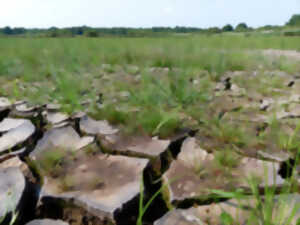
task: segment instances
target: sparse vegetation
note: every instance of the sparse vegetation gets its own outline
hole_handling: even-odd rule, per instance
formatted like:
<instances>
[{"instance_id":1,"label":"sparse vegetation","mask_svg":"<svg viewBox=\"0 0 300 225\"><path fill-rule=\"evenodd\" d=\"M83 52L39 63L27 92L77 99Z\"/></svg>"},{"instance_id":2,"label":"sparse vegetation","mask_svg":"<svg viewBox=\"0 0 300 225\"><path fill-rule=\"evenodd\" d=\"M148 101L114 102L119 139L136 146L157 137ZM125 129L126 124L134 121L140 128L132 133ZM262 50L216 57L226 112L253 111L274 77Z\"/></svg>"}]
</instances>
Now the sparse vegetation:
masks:
<instances>
[{"instance_id":1,"label":"sparse vegetation","mask_svg":"<svg viewBox=\"0 0 300 225\"><path fill-rule=\"evenodd\" d=\"M278 225L285 224L290 225L299 223L299 218L296 217L297 212L300 208L299 202L295 201L292 196L295 191L295 186L293 185L295 177L293 176L285 183L279 194L277 186L268 184L268 171L265 169L265 180L266 184L262 195L260 185L261 181L260 181L253 177L248 177L246 178L250 187L250 192L246 193L239 189L233 192L227 192L216 190L211 191L220 196L227 198L232 198L238 202L238 208L241 215L232 215L224 210L220 217L220 221L224 224L233 224L240 225L241 218L245 224L261 224Z\"/></svg>"},{"instance_id":2,"label":"sparse vegetation","mask_svg":"<svg viewBox=\"0 0 300 225\"><path fill-rule=\"evenodd\" d=\"M59 103L63 111L69 114L79 111L85 111L96 120L106 120L125 134L165 138L173 137L188 129L199 130L196 135L201 147L214 155L214 159L207 164L194 163L194 172L203 180L212 175L223 184L231 180L234 186L235 179L232 172L238 168L241 157L258 157L258 152L277 153L287 153L294 157L298 154L300 137L299 113L296 106L300 101L297 81L300 70L299 53L291 50L300 50L298 38L277 35L262 35L257 32L250 35L242 35L252 30L245 24L239 24L235 30L242 33L233 33L233 27L229 24L222 29L228 33L216 35L205 35L171 36L160 38L100 38L102 32L94 31L75 31L92 38L79 38L67 39L59 38L28 39L6 38L1 39L0 46L0 96L6 96L14 102L18 100L27 100L32 104ZM44 174L54 179L59 178L61 191L88 190L100 189L105 186L102 178L96 177L82 179L82 184L75 176L67 174L66 170L72 171L76 157L69 152L59 149L53 149L43 153L38 162ZM278 215L273 215L273 209L283 207L274 200L292 192L289 188L279 195L272 188L266 189L264 197L258 193L258 184L250 180L251 196L256 201L254 206L250 211L250 224L269 224L289 224L294 212L288 217L283 208ZM141 225L144 213L162 190L164 186L144 205L143 187L141 183L139 216L137 224ZM99 151L93 147L86 149L81 159L92 159ZM220 216L223 224L235 224L235 219L225 212ZM231 198L250 197L244 193L219 193ZM48 35L55 38L61 31L52 29ZM223 32L219 28L210 28L212 34ZM7 28L4 32L13 32ZM82 171L87 170L84 164ZM289 181L290 186L295 181Z\"/></svg>"},{"instance_id":3,"label":"sparse vegetation","mask_svg":"<svg viewBox=\"0 0 300 225\"><path fill-rule=\"evenodd\" d=\"M64 192L72 191L74 189L76 182L75 184L76 180L71 175L67 175L63 177L60 181L60 189Z\"/></svg>"},{"instance_id":4,"label":"sparse vegetation","mask_svg":"<svg viewBox=\"0 0 300 225\"><path fill-rule=\"evenodd\" d=\"M229 149L226 149L222 151L218 151L215 155L215 160L218 166L232 168L234 168L238 166L240 158L235 152Z\"/></svg>"},{"instance_id":5,"label":"sparse vegetation","mask_svg":"<svg viewBox=\"0 0 300 225\"><path fill-rule=\"evenodd\" d=\"M58 176L62 171L62 163L64 159L67 155L67 153L65 150L57 149L51 149L43 153L43 155L39 161L39 165L44 173L51 176Z\"/></svg>"}]
</instances>

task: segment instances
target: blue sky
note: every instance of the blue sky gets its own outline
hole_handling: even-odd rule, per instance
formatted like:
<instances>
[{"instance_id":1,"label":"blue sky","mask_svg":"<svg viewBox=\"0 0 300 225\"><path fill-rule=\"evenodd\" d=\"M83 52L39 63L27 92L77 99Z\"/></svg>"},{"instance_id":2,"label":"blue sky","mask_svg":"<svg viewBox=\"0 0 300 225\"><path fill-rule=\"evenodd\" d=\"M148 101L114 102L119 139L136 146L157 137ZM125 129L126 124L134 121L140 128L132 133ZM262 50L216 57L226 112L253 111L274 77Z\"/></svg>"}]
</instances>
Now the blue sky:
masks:
<instances>
[{"instance_id":1,"label":"blue sky","mask_svg":"<svg viewBox=\"0 0 300 225\"><path fill-rule=\"evenodd\" d=\"M8 25L12 27L38 27L43 28L53 26L61 27L78 26L84 25L96 27L110 27L115 26L138 27L167 26L192 26L199 27L222 26L228 23L235 25L241 22L245 22L249 25L255 27L268 24L275 25L283 25L293 14L300 13L300 0L146 0L42 0L1 0L0 9L0 27Z\"/></svg>"}]
</instances>

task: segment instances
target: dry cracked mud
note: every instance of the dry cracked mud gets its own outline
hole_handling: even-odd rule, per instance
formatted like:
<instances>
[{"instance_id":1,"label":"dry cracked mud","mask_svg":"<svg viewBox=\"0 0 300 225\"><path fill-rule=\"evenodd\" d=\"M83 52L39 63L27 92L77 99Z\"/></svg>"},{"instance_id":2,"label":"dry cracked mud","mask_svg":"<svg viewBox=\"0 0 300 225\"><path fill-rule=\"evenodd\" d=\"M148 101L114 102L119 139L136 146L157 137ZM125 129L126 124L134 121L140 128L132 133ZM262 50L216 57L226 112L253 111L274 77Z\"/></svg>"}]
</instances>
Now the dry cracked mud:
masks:
<instances>
[{"instance_id":1,"label":"dry cracked mud","mask_svg":"<svg viewBox=\"0 0 300 225\"><path fill-rule=\"evenodd\" d=\"M264 196L267 187L274 187L277 194L285 187L287 179L292 176L291 169L297 161L297 146L296 142L300 140L298 124L300 116L300 82L294 76L271 72L263 75L240 73L232 74L215 85L214 94L208 104L204 115L191 129L168 138L140 133L134 136L123 133L121 127L111 124L105 119L95 120L86 112L81 112L71 115L61 112L61 106L57 104L33 105L26 101L12 102L4 97L0 97L0 200L11 205L0 204L0 217L6 215L3 225L12 218L15 212L19 212L17 225L58 225L62 224L79 225L83 224L102 225L128 225L135 224L139 213L140 187L144 184L144 204L163 186L162 191L149 207L149 214L145 215L144 224L165 225L222 224L221 217L236 218L240 224L245 224L251 218L256 199L251 194L251 181L257 183L260 196ZM275 195L275 212L284 206L288 213L300 200L298 190L294 193L285 196ZM229 194L238 191L248 196L240 202ZM113 97L125 100L130 97L130 93L122 92ZM291 224L295 224L300 215L297 211ZM298 189L299 176L295 174L295 185ZM138 78L128 78L129 82L138 82ZM198 85L196 78L190 85ZM188 115L182 114L183 119L188 120ZM241 78L247 75L247 83ZM295 58L295 54L291 52L289 56ZM169 71L161 71L162 76ZM14 201L8 200L13 195Z\"/></svg>"}]
</instances>

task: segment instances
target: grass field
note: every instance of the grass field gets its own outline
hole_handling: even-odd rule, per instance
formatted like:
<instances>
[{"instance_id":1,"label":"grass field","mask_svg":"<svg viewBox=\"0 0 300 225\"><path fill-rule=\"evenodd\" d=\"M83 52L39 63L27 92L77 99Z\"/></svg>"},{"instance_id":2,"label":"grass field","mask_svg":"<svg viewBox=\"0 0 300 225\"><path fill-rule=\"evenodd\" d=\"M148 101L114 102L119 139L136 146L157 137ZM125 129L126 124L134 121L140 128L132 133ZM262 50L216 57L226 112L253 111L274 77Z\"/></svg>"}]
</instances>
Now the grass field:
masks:
<instances>
[{"instance_id":1,"label":"grass field","mask_svg":"<svg viewBox=\"0 0 300 225\"><path fill-rule=\"evenodd\" d=\"M102 38L92 39L84 38L62 39L38 39L4 38L0 40L0 82L5 85L0 86L0 95L8 96L13 100L27 99L35 103L58 102L64 106L64 110L70 113L82 109L81 102L91 98L94 103L100 92L105 99L105 108L101 110L92 110L95 106L91 104L91 112L101 117L105 117L114 123L124 124L131 129L136 130L139 125L148 133L155 134L160 130L164 133L171 133L181 124L183 114L193 115L197 119L201 110L198 109L199 103L207 102L213 95L213 86L226 72L241 71L257 71L261 73L268 71L282 71L292 74L300 71L300 66L298 62L284 57L278 57L274 59L264 56L260 50L269 48L274 49L295 50L299 49L298 38L263 36L225 35L204 36L190 36L181 37L155 38ZM138 109L139 113L131 119L130 112ZM115 110L115 99L122 110ZM195 79L198 84L191 87L190 82ZM131 95L127 99L118 95ZM168 74L162 76L158 74Z\"/></svg>"},{"instance_id":2,"label":"grass field","mask_svg":"<svg viewBox=\"0 0 300 225\"><path fill-rule=\"evenodd\" d=\"M217 71L221 69L219 64L222 64L223 70L241 70L250 68L255 69L258 58L248 54L245 50L268 49L300 50L299 43L299 38L275 37L266 37L262 36L246 37L239 35L220 35L216 36L201 36L179 37L157 38L116 38L90 39L84 38L62 39L39 39L3 38L0 42L1 57L0 74L14 78L19 76L26 80L43 80L46 76L61 70L72 73L95 72L101 64L105 63L115 65L123 65L132 64L144 67L158 66L159 67L178 67L188 69L208 69Z\"/></svg>"},{"instance_id":3,"label":"grass field","mask_svg":"<svg viewBox=\"0 0 300 225\"><path fill-rule=\"evenodd\" d=\"M107 120L112 124L119 127L125 134L157 136L164 138L170 137L187 128L199 130L196 137L202 148L210 152L216 152L217 160L215 165L226 167L234 167L238 159L235 154L256 158L260 151L278 158L277 154L285 153L294 157L298 155L300 139L299 131L300 125L300 110L298 106L300 99L300 67L299 38L293 37L232 34L223 35L201 36L194 35L159 38L42 38L38 39L8 38L0 38L0 96L8 97L11 101L26 100L32 104L59 103L68 115L78 111L85 111L95 119Z\"/></svg>"}]
</instances>

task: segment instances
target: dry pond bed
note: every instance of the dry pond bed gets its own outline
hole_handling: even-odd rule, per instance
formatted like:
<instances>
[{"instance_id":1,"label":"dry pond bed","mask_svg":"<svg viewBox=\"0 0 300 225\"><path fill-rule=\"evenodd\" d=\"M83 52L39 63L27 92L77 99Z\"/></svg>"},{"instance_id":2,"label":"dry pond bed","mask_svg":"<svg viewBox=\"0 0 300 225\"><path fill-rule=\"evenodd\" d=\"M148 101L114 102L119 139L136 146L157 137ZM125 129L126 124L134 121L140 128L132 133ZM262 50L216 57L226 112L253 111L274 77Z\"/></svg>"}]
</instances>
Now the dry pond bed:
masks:
<instances>
[{"instance_id":1,"label":"dry pond bed","mask_svg":"<svg viewBox=\"0 0 300 225\"><path fill-rule=\"evenodd\" d=\"M123 131L122 127L104 120L93 119L86 111L70 115L62 111L58 104L32 105L25 101L11 103L9 99L0 97L0 203L0 216L4 218L1 224L6 224L16 217L16 224L41 225L78 225L83 224L108 225L134 225L138 219L141 196L143 196L144 205L160 190L158 197L153 201L143 218L143 224L165 225L216 224L255 224L265 214L255 214L257 207L263 211L264 204L271 204L274 218L284 212L278 220L296 225L300 214L296 207L300 202L298 191L299 187L298 164L300 101L299 81L297 77L289 75L284 76L265 73L261 76L254 73L248 74L246 82L244 72L231 74L218 82L214 82L209 100L203 105L204 113L194 115L200 107L191 112L182 110L179 115L187 129L181 129L170 135L151 134L141 131L133 135ZM116 101L121 103L130 97L130 93L122 92ZM195 77L189 84L192 88L197 88L202 79ZM130 108L131 112L138 113L138 109ZM143 195L139 193L144 184ZM138 82L131 78L129 82ZM170 108L175 103L170 101Z\"/></svg>"}]
</instances>

